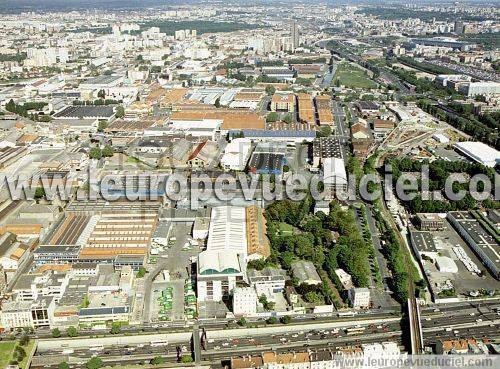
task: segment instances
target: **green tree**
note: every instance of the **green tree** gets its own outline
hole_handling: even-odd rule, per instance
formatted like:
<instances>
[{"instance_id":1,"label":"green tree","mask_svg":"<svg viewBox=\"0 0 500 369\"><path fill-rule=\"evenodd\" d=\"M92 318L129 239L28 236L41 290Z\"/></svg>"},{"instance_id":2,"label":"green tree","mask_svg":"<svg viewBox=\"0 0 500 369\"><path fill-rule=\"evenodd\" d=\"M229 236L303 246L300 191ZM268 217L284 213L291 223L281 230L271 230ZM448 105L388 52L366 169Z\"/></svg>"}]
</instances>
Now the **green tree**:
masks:
<instances>
[{"instance_id":1,"label":"green tree","mask_svg":"<svg viewBox=\"0 0 500 369\"><path fill-rule=\"evenodd\" d=\"M24 333L21 337L19 341L19 344L22 346L24 346L28 344L29 340L30 340L28 335Z\"/></svg>"},{"instance_id":2,"label":"green tree","mask_svg":"<svg viewBox=\"0 0 500 369\"><path fill-rule=\"evenodd\" d=\"M116 116L118 118L123 118L125 115L125 111L123 106L120 105L116 107L115 117Z\"/></svg>"},{"instance_id":3,"label":"green tree","mask_svg":"<svg viewBox=\"0 0 500 369\"><path fill-rule=\"evenodd\" d=\"M189 363L193 362L193 357L192 359L191 355L183 355L181 358L181 363Z\"/></svg>"},{"instance_id":4,"label":"green tree","mask_svg":"<svg viewBox=\"0 0 500 369\"><path fill-rule=\"evenodd\" d=\"M114 154L114 150L112 146L108 145L106 145L102 150L102 157L112 157Z\"/></svg>"},{"instance_id":5,"label":"green tree","mask_svg":"<svg viewBox=\"0 0 500 369\"><path fill-rule=\"evenodd\" d=\"M38 187L35 189L34 198L36 199L40 199L45 197L45 191L43 187Z\"/></svg>"},{"instance_id":6,"label":"green tree","mask_svg":"<svg viewBox=\"0 0 500 369\"><path fill-rule=\"evenodd\" d=\"M87 361L85 365L86 369L101 369L99 368L103 367L103 362L101 358L96 356L97 357L93 357L88 361Z\"/></svg>"},{"instance_id":7,"label":"green tree","mask_svg":"<svg viewBox=\"0 0 500 369\"><path fill-rule=\"evenodd\" d=\"M61 333L59 329L58 328L54 328L52 331L52 336L53 338L57 338L61 337Z\"/></svg>"},{"instance_id":8,"label":"green tree","mask_svg":"<svg viewBox=\"0 0 500 369\"><path fill-rule=\"evenodd\" d=\"M285 324L289 324L292 320L292 318L288 315L284 315L286 316L281 317L281 323Z\"/></svg>"},{"instance_id":9,"label":"green tree","mask_svg":"<svg viewBox=\"0 0 500 369\"><path fill-rule=\"evenodd\" d=\"M276 88L275 87L271 85L267 85L265 89L267 95L272 96L276 92Z\"/></svg>"},{"instance_id":10,"label":"green tree","mask_svg":"<svg viewBox=\"0 0 500 369\"><path fill-rule=\"evenodd\" d=\"M220 108L221 107L220 98L219 96L215 101L214 105L215 105L216 108Z\"/></svg>"},{"instance_id":11,"label":"green tree","mask_svg":"<svg viewBox=\"0 0 500 369\"><path fill-rule=\"evenodd\" d=\"M89 157L92 159L96 159L98 160L102 158L102 153L101 149L97 147L94 147L90 149L89 153Z\"/></svg>"},{"instance_id":12,"label":"green tree","mask_svg":"<svg viewBox=\"0 0 500 369\"><path fill-rule=\"evenodd\" d=\"M26 353L25 349L22 346L18 345L14 348L13 358L19 362L20 362L26 357Z\"/></svg>"},{"instance_id":13,"label":"green tree","mask_svg":"<svg viewBox=\"0 0 500 369\"><path fill-rule=\"evenodd\" d=\"M5 107L7 111L11 112L16 113L16 110L17 106L14 101L13 99L10 99L8 103L7 103Z\"/></svg>"},{"instance_id":14,"label":"green tree","mask_svg":"<svg viewBox=\"0 0 500 369\"><path fill-rule=\"evenodd\" d=\"M159 365L165 363L166 359L160 356L156 356L151 359L150 364L155 365Z\"/></svg>"},{"instance_id":15,"label":"green tree","mask_svg":"<svg viewBox=\"0 0 500 369\"><path fill-rule=\"evenodd\" d=\"M118 322L113 322L111 326L110 333L113 334L119 334L121 331L121 324Z\"/></svg>"},{"instance_id":16,"label":"green tree","mask_svg":"<svg viewBox=\"0 0 500 369\"><path fill-rule=\"evenodd\" d=\"M69 369L70 367L68 363L66 362L61 362L60 364L59 362L58 369Z\"/></svg>"},{"instance_id":17,"label":"green tree","mask_svg":"<svg viewBox=\"0 0 500 369\"><path fill-rule=\"evenodd\" d=\"M242 317L238 320L237 324L240 326L246 326L247 322L247 320L243 317Z\"/></svg>"},{"instance_id":18,"label":"green tree","mask_svg":"<svg viewBox=\"0 0 500 369\"><path fill-rule=\"evenodd\" d=\"M291 114L288 114L284 116L283 121L288 124L292 123L292 118Z\"/></svg>"},{"instance_id":19,"label":"green tree","mask_svg":"<svg viewBox=\"0 0 500 369\"><path fill-rule=\"evenodd\" d=\"M267 115L266 120L268 122L276 122L279 118L278 114L275 112L271 112Z\"/></svg>"},{"instance_id":20,"label":"green tree","mask_svg":"<svg viewBox=\"0 0 500 369\"><path fill-rule=\"evenodd\" d=\"M98 97L98 98L102 99L106 99L105 98L106 95L104 90L102 88L101 90L99 90L97 95Z\"/></svg>"},{"instance_id":21,"label":"green tree","mask_svg":"<svg viewBox=\"0 0 500 369\"><path fill-rule=\"evenodd\" d=\"M316 304L320 304L323 303L323 300L321 296L316 292L315 292L312 291L305 294L304 297L308 302Z\"/></svg>"},{"instance_id":22,"label":"green tree","mask_svg":"<svg viewBox=\"0 0 500 369\"><path fill-rule=\"evenodd\" d=\"M107 127L108 125L107 121L103 120L100 120L98 124L98 130L99 132L103 132Z\"/></svg>"},{"instance_id":23,"label":"green tree","mask_svg":"<svg viewBox=\"0 0 500 369\"><path fill-rule=\"evenodd\" d=\"M76 337L78 334L78 330L73 326L71 326L67 328L66 332L69 338L70 337Z\"/></svg>"},{"instance_id":24,"label":"green tree","mask_svg":"<svg viewBox=\"0 0 500 369\"><path fill-rule=\"evenodd\" d=\"M266 321L266 323L271 325L274 324L278 323L278 319L276 317L273 316L269 317Z\"/></svg>"},{"instance_id":25,"label":"green tree","mask_svg":"<svg viewBox=\"0 0 500 369\"><path fill-rule=\"evenodd\" d=\"M326 126L321 126L319 131L317 131L317 137L327 137L331 135L332 134L332 130L330 126L324 125Z\"/></svg>"},{"instance_id":26,"label":"green tree","mask_svg":"<svg viewBox=\"0 0 500 369\"><path fill-rule=\"evenodd\" d=\"M144 267L140 267L136 275L137 278L143 278L145 275L147 271L146 270Z\"/></svg>"}]
</instances>

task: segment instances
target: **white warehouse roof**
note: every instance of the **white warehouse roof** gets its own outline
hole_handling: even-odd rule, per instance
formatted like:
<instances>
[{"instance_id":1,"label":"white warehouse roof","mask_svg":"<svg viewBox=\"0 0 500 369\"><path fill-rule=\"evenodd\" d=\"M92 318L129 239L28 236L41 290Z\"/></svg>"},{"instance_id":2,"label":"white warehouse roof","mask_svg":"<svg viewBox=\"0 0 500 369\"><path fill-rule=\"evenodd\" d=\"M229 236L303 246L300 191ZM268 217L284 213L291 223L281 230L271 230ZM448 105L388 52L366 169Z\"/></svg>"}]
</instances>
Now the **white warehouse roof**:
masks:
<instances>
[{"instance_id":1,"label":"white warehouse roof","mask_svg":"<svg viewBox=\"0 0 500 369\"><path fill-rule=\"evenodd\" d=\"M204 119L200 120L171 120L171 126L176 129L182 130L193 129L210 129L214 130L219 129L222 124L222 120L218 119Z\"/></svg>"},{"instance_id":2,"label":"white warehouse roof","mask_svg":"<svg viewBox=\"0 0 500 369\"><path fill-rule=\"evenodd\" d=\"M343 159L335 158L326 158L322 159L323 161L323 181L325 186L342 185L347 184L347 176Z\"/></svg>"},{"instance_id":3,"label":"white warehouse roof","mask_svg":"<svg viewBox=\"0 0 500 369\"><path fill-rule=\"evenodd\" d=\"M481 142L457 142L454 146L457 150L473 160L482 164L489 167L495 167L500 161L500 152L497 150Z\"/></svg>"},{"instance_id":4,"label":"white warehouse roof","mask_svg":"<svg viewBox=\"0 0 500 369\"><path fill-rule=\"evenodd\" d=\"M235 138L225 147L224 154L221 159L221 165L229 168L235 170L242 170L244 169L249 158L250 151L252 146L250 140L246 138Z\"/></svg>"},{"instance_id":5,"label":"white warehouse roof","mask_svg":"<svg viewBox=\"0 0 500 369\"><path fill-rule=\"evenodd\" d=\"M210 226L209 231L209 235L207 243L207 250L234 251L245 256L247 252L246 221L246 216L245 207L229 206L220 206L212 209Z\"/></svg>"},{"instance_id":6,"label":"white warehouse roof","mask_svg":"<svg viewBox=\"0 0 500 369\"><path fill-rule=\"evenodd\" d=\"M217 250L213 251L207 250L200 253L198 257L198 266L200 275L227 274L231 274L240 273L241 269L239 261L237 252L231 251L221 251Z\"/></svg>"}]
</instances>

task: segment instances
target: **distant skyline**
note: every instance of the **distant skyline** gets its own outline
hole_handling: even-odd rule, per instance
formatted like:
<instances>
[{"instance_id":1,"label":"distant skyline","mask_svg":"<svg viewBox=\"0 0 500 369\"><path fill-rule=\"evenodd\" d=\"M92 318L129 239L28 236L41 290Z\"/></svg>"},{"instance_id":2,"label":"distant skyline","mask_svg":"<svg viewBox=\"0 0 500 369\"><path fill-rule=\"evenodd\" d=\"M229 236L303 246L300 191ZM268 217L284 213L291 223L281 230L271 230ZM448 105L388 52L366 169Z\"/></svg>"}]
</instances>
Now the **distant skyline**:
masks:
<instances>
[{"instance_id":1,"label":"distant skyline","mask_svg":"<svg viewBox=\"0 0 500 369\"><path fill-rule=\"evenodd\" d=\"M185 0L181 1L177 0L5 0L0 3L0 13L15 13L31 11L68 11L80 9L104 9L115 10L132 9L152 7L157 7L180 6L186 4L194 4L202 2L201 0ZM327 3L343 5L354 4L358 5L379 3L380 4L392 4L399 3L408 4L408 2L403 0L326 0ZM259 0L255 1L239 0L233 0L232 3L251 4L257 3L262 4L267 3L272 4L287 3L303 3L307 1L293 0L289 1L277 0ZM466 1L458 1L459 4L486 4L492 6L500 6L499 4L489 0L470 0ZM420 5L442 5L455 3L455 1L440 2L425 0L416 0L412 3ZM214 0L213 3L228 4L219 0Z\"/></svg>"}]
</instances>

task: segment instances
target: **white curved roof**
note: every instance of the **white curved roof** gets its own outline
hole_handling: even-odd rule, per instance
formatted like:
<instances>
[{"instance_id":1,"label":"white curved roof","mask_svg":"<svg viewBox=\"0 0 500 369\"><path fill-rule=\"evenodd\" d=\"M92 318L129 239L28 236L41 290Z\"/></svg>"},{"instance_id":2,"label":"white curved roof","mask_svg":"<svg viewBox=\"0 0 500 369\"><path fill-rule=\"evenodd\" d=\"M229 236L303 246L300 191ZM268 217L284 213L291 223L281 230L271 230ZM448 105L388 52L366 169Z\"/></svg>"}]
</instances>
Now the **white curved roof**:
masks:
<instances>
[{"instance_id":1,"label":"white curved roof","mask_svg":"<svg viewBox=\"0 0 500 369\"><path fill-rule=\"evenodd\" d=\"M198 264L199 274L203 275L218 274L232 274L241 272L241 270L237 252L228 250L223 251L213 250L207 250L200 253L198 257Z\"/></svg>"},{"instance_id":2,"label":"white curved roof","mask_svg":"<svg viewBox=\"0 0 500 369\"><path fill-rule=\"evenodd\" d=\"M246 217L245 207L229 206L221 206L212 208L210 227L209 230L209 235L207 243L207 250L235 251L246 256L247 250Z\"/></svg>"}]
</instances>

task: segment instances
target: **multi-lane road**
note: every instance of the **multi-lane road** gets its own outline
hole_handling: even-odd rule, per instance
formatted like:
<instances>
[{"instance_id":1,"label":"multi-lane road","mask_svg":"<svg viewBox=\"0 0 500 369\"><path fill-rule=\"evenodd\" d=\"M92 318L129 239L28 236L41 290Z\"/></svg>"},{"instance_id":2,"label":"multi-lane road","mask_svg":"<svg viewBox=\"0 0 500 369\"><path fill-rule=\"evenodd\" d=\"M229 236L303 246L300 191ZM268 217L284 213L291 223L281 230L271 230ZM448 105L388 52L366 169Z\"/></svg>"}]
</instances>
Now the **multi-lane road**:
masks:
<instances>
[{"instance_id":1,"label":"multi-lane road","mask_svg":"<svg viewBox=\"0 0 500 369\"><path fill-rule=\"evenodd\" d=\"M286 326L269 326L265 328L255 328L223 329L213 326L207 326L207 338L205 342L205 350L201 350L201 362L216 364L233 356L248 354L258 354L267 350L284 351L297 350L309 348L322 348L383 341L395 341L402 345L408 345L405 326L399 317L394 315L378 316L367 315L364 319L356 318L325 318L321 320L298 321ZM422 308L422 329L425 346L432 345L441 340L452 338L484 338L495 339L500 338L500 331L498 327L500 320L497 310L500 305L497 299L489 302L458 304L437 308ZM83 365L90 357L97 356L110 363L121 362L134 363L145 362L156 356L166 357L168 361L176 361L178 348L185 355L191 355L191 340L184 336L178 335L168 339L162 334L163 346L150 342L158 339L156 335L149 335L142 338L135 336L131 338L123 337L122 342L131 341L143 341L142 343L116 344L106 345L90 350L91 346L73 347L63 343L58 347L52 344L50 349L40 350L36 353L35 363L40 363L40 357L48 357L61 358L77 365ZM347 328L359 327L363 331L353 335ZM56 367L56 364L47 363L48 367ZM69 349L71 353L62 354Z\"/></svg>"}]
</instances>

